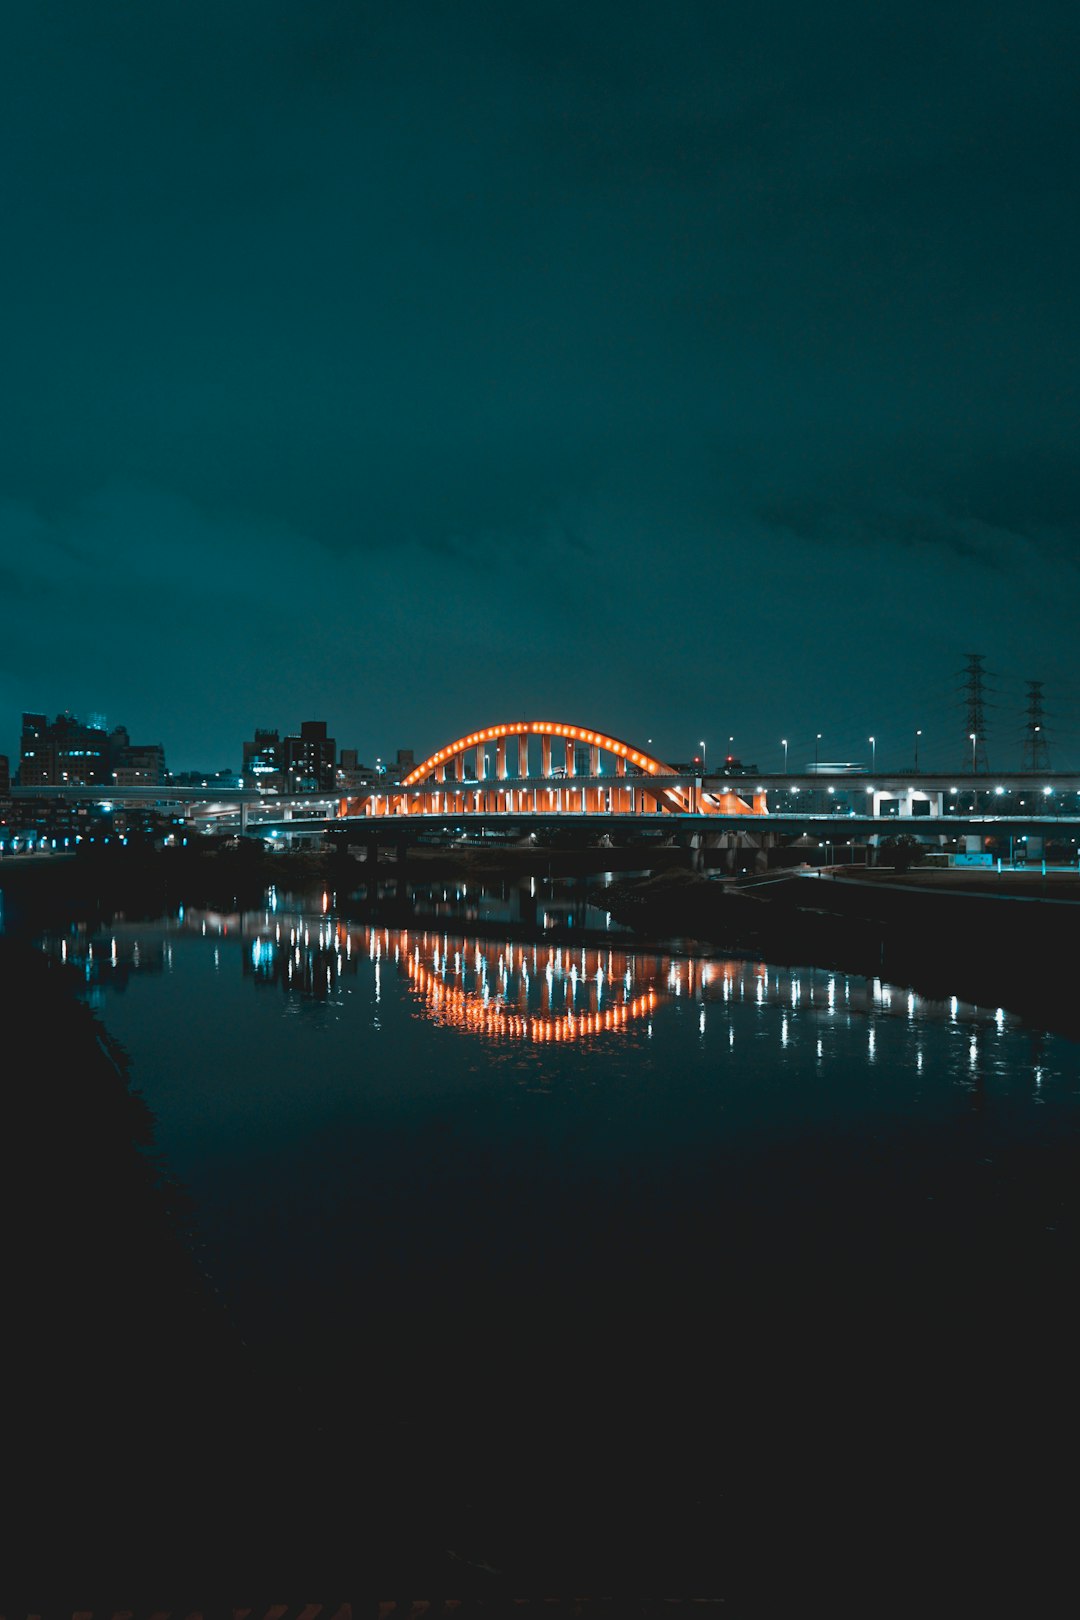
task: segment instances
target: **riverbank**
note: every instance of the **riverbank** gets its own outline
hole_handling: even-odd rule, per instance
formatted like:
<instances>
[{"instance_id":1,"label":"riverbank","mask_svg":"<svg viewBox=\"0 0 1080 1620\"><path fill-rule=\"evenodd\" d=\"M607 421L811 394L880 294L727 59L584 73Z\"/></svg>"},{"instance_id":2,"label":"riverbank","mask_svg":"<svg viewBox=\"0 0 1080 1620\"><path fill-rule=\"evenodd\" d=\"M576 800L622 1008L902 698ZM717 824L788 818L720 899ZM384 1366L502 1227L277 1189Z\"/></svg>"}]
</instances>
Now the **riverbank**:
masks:
<instances>
[{"instance_id":1,"label":"riverbank","mask_svg":"<svg viewBox=\"0 0 1080 1620\"><path fill-rule=\"evenodd\" d=\"M168 1611L186 1613L209 1595L266 1609L283 1594L331 1590L382 1594L417 1580L423 1590L468 1589L448 1565L432 1505L418 1503L411 1457L397 1452L378 1413L369 1423L377 1465L312 1416L311 1393L273 1361L272 1346L245 1343L200 1259L202 1243L188 1196L156 1157L153 1116L139 1093L125 1054L78 995L78 974L9 936L0 938L0 983L11 1010L0 1094L0 1268L8 1399L3 1448L8 1500L0 1532L0 1595L6 1612ZM364 1467L372 1472L371 1488L356 1483ZM320 1322L313 1333L333 1332L333 1323Z\"/></svg>"},{"instance_id":2,"label":"riverbank","mask_svg":"<svg viewBox=\"0 0 1080 1620\"><path fill-rule=\"evenodd\" d=\"M1080 882L1069 872L1041 892L1042 876L1019 874L1015 885L998 889L990 877L951 881L953 873L899 874L881 871L856 878L811 870L720 882L682 871L613 884L603 891L614 917L641 937L669 939L762 955L775 962L830 966L906 985L937 1000L954 996L980 1004L1003 1006L1048 1027L1080 1039L1080 1011L1073 991L1075 953L1080 934Z\"/></svg>"},{"instance_id":3,"label":"riverbank","mask_svg":"<svg viewBox=\"0 0 1080 1620\"><path fill-rule=\"evenodd\" d=\"M108 1589L150 1593L152 1569L167 1570L178 1529L193 1516L180 1482L193 1480L220 1424L242 1444L247 1359L210 1284L199 1269L186 1197L153 1155L153 1118L130 1082L125 1056L75 994L74 975L14 940L0 937L0 979L8 1006L18 1009L18 1030L10 1027L0 1102L0 1138L3 1142L3 1294L9 1410L5 1433L5 1467L10 1486L2 1533L5 1598L24 1590L36 1602ZM216 1494L208 1481L203 1506Z\"/></svg>"},{"instance_id":4,"label":"riverbank","mask_svg":"<svg viewBox=\"0 0 1080 1620\"><path fill-rule=\"evenodd\" d=\"M257 906L270 885L282 891L305 892L324 885L342 897L376 886L431 882L450 877L513 881L531 876L585 877L607 871L640 871L644 865L660 872L686 866L690 852L676 847L638 848L571 848L484 846L409 849L405 862L384 857L375 865L346 850L272 852L260 841L214 843L208 840L168 849L97 846L74 854L0 864L0 927L18 931L24 924L41 927L76 910L92 916L155 916L180 904L247 908Z\"/></svg>"}]
</instances>

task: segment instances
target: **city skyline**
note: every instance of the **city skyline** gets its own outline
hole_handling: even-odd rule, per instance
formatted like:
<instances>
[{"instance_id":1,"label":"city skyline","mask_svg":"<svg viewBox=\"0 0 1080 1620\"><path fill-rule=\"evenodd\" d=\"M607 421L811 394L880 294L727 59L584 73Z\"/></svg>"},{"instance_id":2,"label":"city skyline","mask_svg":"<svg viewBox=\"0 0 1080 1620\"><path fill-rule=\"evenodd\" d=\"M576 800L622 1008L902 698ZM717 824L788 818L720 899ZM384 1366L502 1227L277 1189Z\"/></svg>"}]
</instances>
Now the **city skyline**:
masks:
<instances>
[{"instance_id":1,"label":"city skyline","mask_svg":"<svg viewBox=\"0 0 1080 1620\"><path fill-rule=\"evenodd\" d=\"M418 757L471 727L538 713L600 727L677 759L732 750L768 770L821 757L961 767L966 648L985 651L990 769L1020 763L1026 685L1043 682L1053 768L1080 766L1080 658L1068 608L1078 582L1077 299L1080 14L1068 6L755 8L561 3L211 5L205 0L118 10L59 0L5 19L0 114L7 153L3 429L0 433L0 751L15 761L22 712L100 714L164 745L172 770L229 768L257 726L293 728L314 715L367 761L410 747Z\"/></svg>"},{"instance_id":2,"label":"city skyline","mask_svg":"<svg viewBox=\"0 0 1080 1620\"><path fill-rule=\"evenodd\" d=\"M892 736L884 732L857 734L852 726L838 734L852 745L843 750L833 746L836 737L819 732L810 737L783 737L758 748L752 732L717 736L716 742L684 735L686 727L669 722L666 734L682 745L665 749L663 729L654 737L631 731L620 738L673 766L701 765L703 773L722 773L728 761L764 775L811 774L829 763L856 767L866 772L950 772L957 774L1075 773L1077 767L1055 743L1055 732L1039 723L1043 718L1041 707L1033 709L1030 691L1026 710L1015 718L1012 746L1007 751L991 728L978 734L956 720L938 735L927 727L909 728ZM237 746L241 763L204 760L199 765L173 764L167 744L139 744L142 753L152 748L161 758L161 770L169 760L168 776L247 774L262 745L283 751L284 769L311 750L311 739L321 737L328 764L348 762L353 769L376 770L421 761L467 734L459 727L456 734L427 739L424 746L389 747L366 756L346 739L327 738L328 721L308 718L292 728L256 726ZM78 715L68 708L55 716L56 725L97 729L103 749L117 740L130 752L129 727L102 714ZM42 722L51 733L55 722L46 713L24 712L22 735L9 753L0 748L0 757L9 759L13 777L24 749L28 722ZM490 715L474 731L487 725L506 726L516 735L516 722ZM582 724L584 715L560 723Z\"/></svg>"}]
</instances>

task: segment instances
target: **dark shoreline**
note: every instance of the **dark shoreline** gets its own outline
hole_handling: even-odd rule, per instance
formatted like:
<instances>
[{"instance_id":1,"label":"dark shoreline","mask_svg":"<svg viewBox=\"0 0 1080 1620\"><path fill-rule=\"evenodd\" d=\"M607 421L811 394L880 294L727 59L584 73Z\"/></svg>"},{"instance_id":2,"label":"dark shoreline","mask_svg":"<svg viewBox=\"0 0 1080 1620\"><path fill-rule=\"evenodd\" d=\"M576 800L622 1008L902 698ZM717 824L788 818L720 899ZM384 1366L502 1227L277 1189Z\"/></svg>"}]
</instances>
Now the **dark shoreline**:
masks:
<instances>
[{"instance_id":1,"label":"dark shoreline","mask_svg":"<svg viewBox=\"0 0 1080 1620\"><path fill-rule=\"evenodd\" d=\"M801 873L778 873L742 884L720 883L685 872L611 885L605 902L617 919L641 935L677 938L762 956L785 965L831 967L900 984L938 1001L952 996L981 1005L999 1005L1029 1021L1073 1039L1080 1038L1080 1011L1073 985L1080 930L1080 881L1076 886L1077 900L952 889L930 874L895 880L885 873L872 879Z\"/></svg>"}]
</instances>

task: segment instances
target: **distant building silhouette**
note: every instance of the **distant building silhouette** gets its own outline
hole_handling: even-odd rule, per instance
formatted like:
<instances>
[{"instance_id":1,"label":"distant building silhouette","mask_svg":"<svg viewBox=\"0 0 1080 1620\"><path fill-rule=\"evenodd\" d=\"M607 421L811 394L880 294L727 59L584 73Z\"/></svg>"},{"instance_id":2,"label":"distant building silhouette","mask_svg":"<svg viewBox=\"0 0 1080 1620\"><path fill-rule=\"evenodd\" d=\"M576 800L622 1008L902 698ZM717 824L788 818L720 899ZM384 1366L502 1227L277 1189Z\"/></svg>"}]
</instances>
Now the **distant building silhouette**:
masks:
<instances>
[{"instance_id":1,"label":"distant building silhouette","mask_svg":"<svg viewBox=\"0 0 1080 1620\"><path fill-rule=\"evenodd\" d=\"M99 785L162 785L166 779L165 752L162 744L132 744L127 729L121 726L108 733L103 724L84 724L68 711L50 722L44 714L23 713L18 776L20 786Z\"/></svg>"},{"instance_id":2,"label":"distant building silhouette","mask_svg":"<svg viewBox=\"0 0 1080 1620\"><path fill-rule=\"evenodd\" d=\"M253 740L243 743L242 773L245 779L264 789L286 792L307 791L335 792L336 788L336 741L327 735L327 722L313 720L302 722L299 735L280 737L276 729L256 729Z\"/></svg>"},{"instance_id":3,"label":"distant building silhouette","mask_svg":"<svg viewBox=\"0 0 1080 1620\"><path fill-rule=\"evenodd\" d=\"M299 737L287 735L282 744L282 765L288 790L313 790L331 792L335 789L336 741L327 735L327 723L323 721L306 721L301 724Z\"/></svg>"},{"instance_id":4,"label":"distant building silhouette","mask_svg":"<svg viewBox=\"0 0 1080 1620\"><path fill-rule=\"evenodd\" d=\"M248 781L265 790L280 789L282 785L282 756L278 730L256 728L253 740L243 743L242 775Z\"/></svg>"},{"instance_id":5,"label":"distant building silhouette","mask_svg":"<svg viewBox=\"0 0 1080 1620\"><path fill-rule=\"evenodd\" d=\"M340 752L335 778L337 790L343 793L354 793L373 784L378 774L375 767L363 764L359 759L358 750L343 748Z\"/></svg>"}]
</instances>

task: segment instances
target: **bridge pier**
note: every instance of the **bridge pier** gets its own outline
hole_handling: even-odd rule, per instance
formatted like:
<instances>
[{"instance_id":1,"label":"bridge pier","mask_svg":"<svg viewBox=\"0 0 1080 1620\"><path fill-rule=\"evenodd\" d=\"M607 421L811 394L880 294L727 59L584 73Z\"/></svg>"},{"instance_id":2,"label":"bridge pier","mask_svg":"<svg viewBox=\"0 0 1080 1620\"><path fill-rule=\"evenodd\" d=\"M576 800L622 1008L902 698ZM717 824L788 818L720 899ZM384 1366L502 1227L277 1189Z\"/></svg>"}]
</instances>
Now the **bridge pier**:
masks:
<instances>
[{"instance_id":1,"label":"bridge pier","mask_svg":"<svg viewBox=\"0 0 1080 1620\"><path fill-rule=\"evenodd\" d=\"M914 807L915 802L924 802L929 804L928 814L932 818L940 818L943 814L944 792L910 788L901 791L899 796L876 789L872 795L872 815L876 818L881 818L881 806L884 801L897 798L899 814L904 817L911 817L915 814Z\"/></svg>"}]
</instances>

